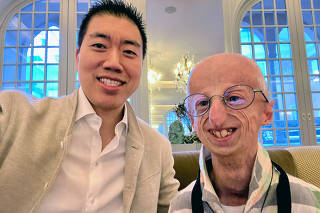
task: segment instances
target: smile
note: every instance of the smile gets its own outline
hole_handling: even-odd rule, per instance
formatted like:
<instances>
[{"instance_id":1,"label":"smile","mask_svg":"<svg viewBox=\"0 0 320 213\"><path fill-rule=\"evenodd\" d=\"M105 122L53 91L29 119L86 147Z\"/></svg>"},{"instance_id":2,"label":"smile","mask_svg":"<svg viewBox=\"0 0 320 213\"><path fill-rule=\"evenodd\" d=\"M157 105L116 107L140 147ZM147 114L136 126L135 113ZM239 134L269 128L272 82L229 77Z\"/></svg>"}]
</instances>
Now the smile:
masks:
<instances>
[{"instance_id":1,"label":"smile","mask_svg":"<svg viewBox=\"0 0 320 213\"><path fill-rule=\"evenodd\" d=\"M115 87L118 86L122 85L126 82L116 81L118 80L113 80L108 78L100 77L101 78L97 78L100 82L107 86Z\"/></svg>"},{"instance_id":2,"label":"smile","mask_svg":"<svg viewBox=\"0 0 320 213\"><path fill-rule=\"evenodd\" d=\"M211 133L217 137L218 138L224 138L232 134L235 130L235 128L232 128L228 129L224 129L217 131L219 130L211 130Z\"/></svg>"}]
</instances>

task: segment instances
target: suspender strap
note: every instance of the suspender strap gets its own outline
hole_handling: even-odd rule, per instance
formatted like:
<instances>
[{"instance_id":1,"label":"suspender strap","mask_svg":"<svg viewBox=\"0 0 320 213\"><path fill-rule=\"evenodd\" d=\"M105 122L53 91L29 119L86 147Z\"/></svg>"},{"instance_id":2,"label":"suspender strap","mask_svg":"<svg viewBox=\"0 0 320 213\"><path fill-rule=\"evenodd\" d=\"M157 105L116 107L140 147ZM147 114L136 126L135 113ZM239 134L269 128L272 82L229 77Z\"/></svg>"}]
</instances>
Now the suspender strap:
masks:
<instances>
[{"instance_id":1,"label":"suspender strap","mask_svg":"<svg viewBox=\"0 0 320 213\"><path fill-rule=\"evenodd\" d=\"M285 213L291 213L291 198L290 187L288 177L285 172L280 166L273 162L272 161L273 167L274 165L279 172L280 172L279 181L278 185L276 189L277 194L277 198L278 212Z\"/></svg>"},{"instance_id":2,"label":"suspender strap","mask_svg":"<svg viewBox=\"0 0 320 213\"><path fill-rule=\"evenodd\" d=\"M287 176L284 170L278 165L272 161L272 165L280 172L279 181L279 182L276 189L277 199L278 213L291 213L291 197L289 181ZM198 176L196 180L195 184L193 188L191 197L192 211L194 213L204 213L202 197L202 192L200 182L200 170L199 168Z\"/></svg>"},{"instance_id":3,"label":"suspender strap","mask_svg":"<svg viewBox=\"0 0 320 213\"><path fill-rule=\"evenodd\" d=\"M200 168L198 174L198 175L194 186L192 192L191 199L192 209L192 213L202 213L204 212L202 200L202 192L200 182Z\"/></svg>"}]
</instances>

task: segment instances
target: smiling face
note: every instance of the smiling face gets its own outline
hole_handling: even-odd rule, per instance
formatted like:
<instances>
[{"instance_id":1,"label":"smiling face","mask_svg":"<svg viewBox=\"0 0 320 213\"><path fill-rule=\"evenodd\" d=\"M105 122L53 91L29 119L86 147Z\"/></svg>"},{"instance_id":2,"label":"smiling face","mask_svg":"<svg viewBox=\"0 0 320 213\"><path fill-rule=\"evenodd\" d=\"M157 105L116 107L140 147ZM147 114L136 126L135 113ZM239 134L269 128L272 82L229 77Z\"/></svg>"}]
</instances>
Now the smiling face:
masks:
<instances>
[{"instance_id":1,"label":"smiling face","mask_svg":"<svg viewBox=\"0 0 320 213\"><path fill-rule=\"evenodd\" d=\"M258 133L261 126L270 123L272 118L272 108L273 102L267 103L261 93L256 93L253 103L247 108L239 110L233 110L225 105L221 97L217 96L212 99L210 109L204 115L197 117L190 117L192 122L193 129L198 135L200 140L209 151L217 155L232 156L233 154L242 155L246 153L251 156L255 155L257 149L258 137ZM237 54L220 54L208 58L196 65L190 77L188 86L188 94L201 93L209 97L216 95L223 95L226 89L234 85L239 84L249 85L254 89L262 89L267 96L267 93L264 79L257 65L252 61L244 57Z\"/></svg>"},{"instance_id":2,"label":"smiling face","mask_svg":"<svg viewBox=\"0 0 320 213\"><path fill-rule=\"evenodd\" d=\"M80 83L83 90L97 114L104 113L110 111L121 111L127 98L136 90L139 84L142 67L142 38L136 25L128 19L124 17L119 17L107 14L99 14L92 17L89 24L80 49L76 54L76 65L79 73Z\"/></svg>"}]
</instances>

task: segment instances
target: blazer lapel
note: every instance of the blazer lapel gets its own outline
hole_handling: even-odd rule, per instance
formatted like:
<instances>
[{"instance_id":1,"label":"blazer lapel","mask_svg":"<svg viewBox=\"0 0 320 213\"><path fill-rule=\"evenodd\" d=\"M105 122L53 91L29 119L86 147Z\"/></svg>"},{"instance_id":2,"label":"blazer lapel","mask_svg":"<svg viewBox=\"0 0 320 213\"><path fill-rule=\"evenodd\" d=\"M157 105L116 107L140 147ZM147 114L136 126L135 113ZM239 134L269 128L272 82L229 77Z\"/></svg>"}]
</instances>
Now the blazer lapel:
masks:
<instances>
[{"instance_id":1,"label":"blazer lapel","mask_svg":"<svg viewBox=\"0 0 320 213\"><path fill-rule=\"evenodd\" d=\"M140 167L143 155L144 147L144 139L137 120L135 115L132 109L128 103L126 103L127 110L128 114L128 132L126 142L125 165L124 178L125 180L123 192L123 198L124 212L129 212L132 204L136 189L136 185Z\"/></svg>"}]
</instances>

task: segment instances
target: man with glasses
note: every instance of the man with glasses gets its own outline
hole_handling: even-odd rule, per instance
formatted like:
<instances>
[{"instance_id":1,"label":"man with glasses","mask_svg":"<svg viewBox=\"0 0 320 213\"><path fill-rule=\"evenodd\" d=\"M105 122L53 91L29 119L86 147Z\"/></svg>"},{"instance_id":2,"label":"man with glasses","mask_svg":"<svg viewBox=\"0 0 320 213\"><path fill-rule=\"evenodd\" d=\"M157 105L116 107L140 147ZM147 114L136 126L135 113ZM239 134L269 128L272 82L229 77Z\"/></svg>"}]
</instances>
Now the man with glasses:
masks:
<instances>
[{"instance_id":1,"label":"man with glasses","mask_svg":"<svg viewBox=\"0 0 320 213\"><path fill-rule=\"evenodd\" d=\"M286 174L280 167L272 162L266 152L258 141L259 131L261 126L270 124L273 117L273 101L268 100L268 93L266 83L262 74L255 62L238 54L218 54L205 59L195 66L189 77L187 92L188 96L184 99L184 104L187 114L191 121L193 129L197 134L202 144L199 161L200 171L197 180L181 191L177 195L172 201L169 212L181 213L194 212L290 212L320 212L320 189L297 178Z\"/></svg>"}]
</instances>

